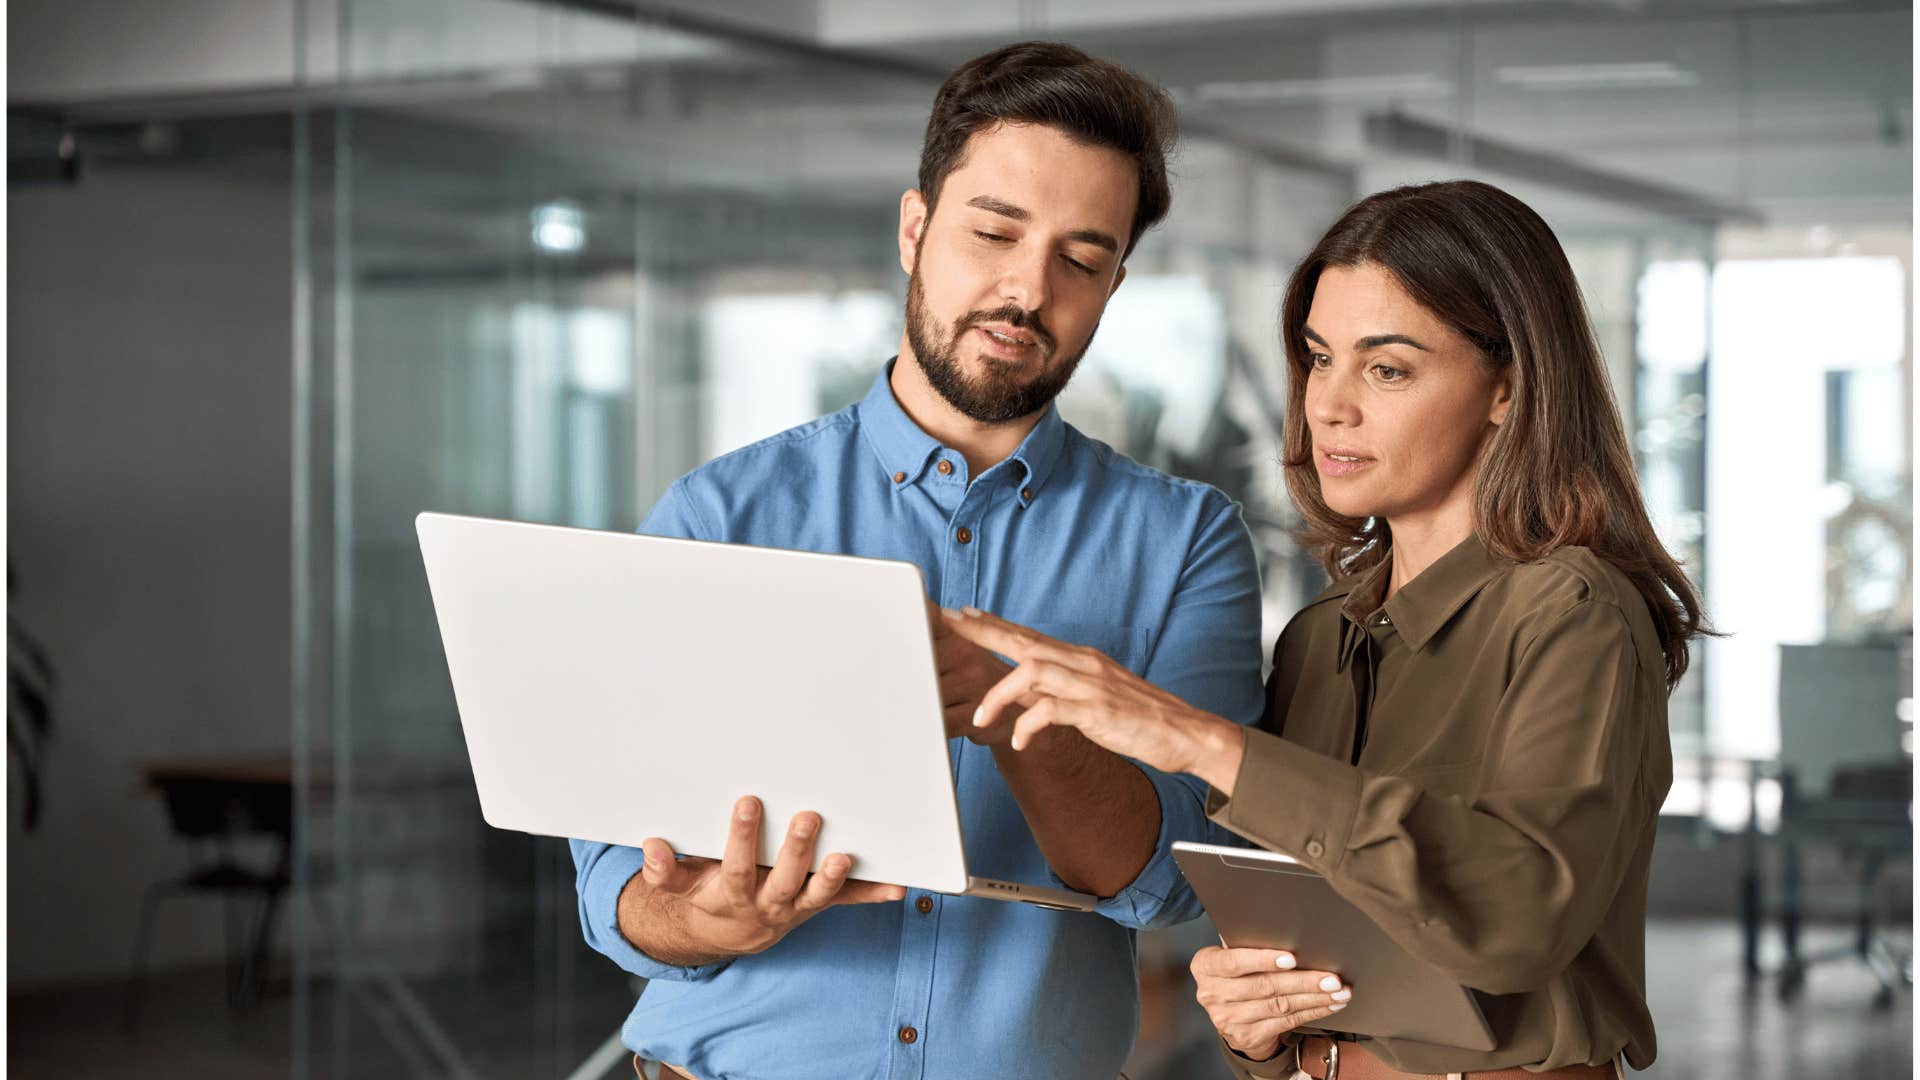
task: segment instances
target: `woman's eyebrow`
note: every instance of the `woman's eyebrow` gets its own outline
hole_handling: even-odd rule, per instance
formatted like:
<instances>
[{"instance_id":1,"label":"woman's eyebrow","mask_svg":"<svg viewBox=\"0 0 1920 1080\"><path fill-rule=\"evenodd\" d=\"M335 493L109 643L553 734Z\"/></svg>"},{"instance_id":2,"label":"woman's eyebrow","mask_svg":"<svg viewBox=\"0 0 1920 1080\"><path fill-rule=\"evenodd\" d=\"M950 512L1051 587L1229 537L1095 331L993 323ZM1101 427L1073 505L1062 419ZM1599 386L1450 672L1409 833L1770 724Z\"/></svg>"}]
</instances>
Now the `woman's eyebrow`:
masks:
<instances>
[{"instance_id":1,"label":"woman's eyebrow","mask_svg":"<svg viewBox=\"0 0 1920 1080\"><path fill-rule=\"evenodd\" d=\"M1394 344L1406 345L1422 351L1432 351L1419 342L1405 335L1399 334L1382 334L1363 337L1355 341L1355 350L1363 350ZM1309 326L1303 326L1301 334L1309 340L1324 347L1328 347L1327 341Z\"/></svg>"},{"instance_id":2,"label":"woman's eyebrow","mask_svg":"<svg viewBox=\"0 0 1920 1080\"><path fill-rule=\"evenodd\" d=\"M1393 344L1406 345L1422 351L1431 351L1417 341L1405 335L1399 334L1382 334L1364 337L1357 340L1354 347L1358 350L1364 350Z\"/></svg>"}]
</instances>

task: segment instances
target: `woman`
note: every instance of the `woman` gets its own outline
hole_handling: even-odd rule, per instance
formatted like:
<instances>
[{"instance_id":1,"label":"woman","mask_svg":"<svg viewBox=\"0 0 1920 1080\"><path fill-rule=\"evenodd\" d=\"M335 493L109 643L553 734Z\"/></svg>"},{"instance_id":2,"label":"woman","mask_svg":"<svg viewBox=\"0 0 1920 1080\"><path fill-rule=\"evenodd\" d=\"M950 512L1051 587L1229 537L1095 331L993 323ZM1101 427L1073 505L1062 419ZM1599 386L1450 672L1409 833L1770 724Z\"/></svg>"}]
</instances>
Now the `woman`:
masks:
<instances>
[{"instance_id":1,"label":"woman","mask_svg":"<svg viewBox=\"0 0 1920 1080\"><path fill-rule=\"evenodd\" d=\"M979 612L947 613L957 631L1019 664L983 699L976 724L1013 723L1016 749L1047 725L1070 725L1111 751L1208 781L1213 819L1262 846L1298 857L1414 953L1478 991L1499 1046L1489 1054L1389 1039L1341 1042L1300 1032L1368 991L1265 950L1208 948L1193 959L1198 990L1240 1076L1369 1078L1414 1075L1613 1077L1620 1058L1645 1069L1656 1052L1644 991L1644 901L1657 814L1671 781L1665 698L1688 665L1688 640L1704 630L1694 589L1658 540L1642 505L1624 433L1572 271L1547 225L1520 201L1487 184L1452 181L1381 192L1350 208L1295 271L1281 313L1290 371L1284 470L1306 537L1335 582L1293 618L1277 643L1264 720L1250 731L1163 693L1096 652L1062 644Z\"/></svg>"}]
</instances>

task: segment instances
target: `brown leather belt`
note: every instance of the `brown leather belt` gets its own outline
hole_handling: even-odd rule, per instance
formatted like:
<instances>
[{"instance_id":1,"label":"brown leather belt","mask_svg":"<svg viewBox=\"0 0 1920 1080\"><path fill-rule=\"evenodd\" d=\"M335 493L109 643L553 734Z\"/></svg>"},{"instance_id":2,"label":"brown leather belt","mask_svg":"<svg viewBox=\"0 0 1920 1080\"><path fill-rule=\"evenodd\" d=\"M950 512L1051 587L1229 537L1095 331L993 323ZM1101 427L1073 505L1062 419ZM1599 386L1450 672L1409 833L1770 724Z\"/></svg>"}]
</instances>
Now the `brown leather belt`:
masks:
<instances>
[{"instance_id":1,"label":"brown leather belt","mask_svg":"<svg viewBox=\"0 0 1920 1080\"><path fill-rule=\"evenodd\" d=\"M1314 1080L1443 1080L1454 1075L1466 1080L1614 1080L1616 1073L1612 1066L1575 1065L1538 1073L1519 1067L1445 1074L1409 1073L1388 1066L1357 1042L1331 1039L1325 1036L1308 1036L1299 1043L1299 1068Z\"/></svg>"}]
</instances>

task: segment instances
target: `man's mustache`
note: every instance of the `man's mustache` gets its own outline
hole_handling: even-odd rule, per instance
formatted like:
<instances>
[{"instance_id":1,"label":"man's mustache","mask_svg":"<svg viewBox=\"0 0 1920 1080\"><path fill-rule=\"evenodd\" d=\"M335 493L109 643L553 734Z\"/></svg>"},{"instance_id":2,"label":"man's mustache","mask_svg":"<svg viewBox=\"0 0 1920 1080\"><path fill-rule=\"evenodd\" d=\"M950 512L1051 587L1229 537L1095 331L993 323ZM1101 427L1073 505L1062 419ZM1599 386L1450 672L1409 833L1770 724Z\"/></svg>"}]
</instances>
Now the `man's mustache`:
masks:
<instances>
[{"instance_id":1,"label":"man's mustache","mask_svg":"<svg viewBox=\"0 0 1920 1080\"><path fill-rule=\"evenodd\" d=\"M1031 332L1046 355L1052 355L1057 347L1054 337L1041 322L1036 313L1013 306L1006 306L992 311L974 311L965 316L956 324L954 335L956 340L966 330L980 324L998 322Z\"/></svg>"}]
</instances>

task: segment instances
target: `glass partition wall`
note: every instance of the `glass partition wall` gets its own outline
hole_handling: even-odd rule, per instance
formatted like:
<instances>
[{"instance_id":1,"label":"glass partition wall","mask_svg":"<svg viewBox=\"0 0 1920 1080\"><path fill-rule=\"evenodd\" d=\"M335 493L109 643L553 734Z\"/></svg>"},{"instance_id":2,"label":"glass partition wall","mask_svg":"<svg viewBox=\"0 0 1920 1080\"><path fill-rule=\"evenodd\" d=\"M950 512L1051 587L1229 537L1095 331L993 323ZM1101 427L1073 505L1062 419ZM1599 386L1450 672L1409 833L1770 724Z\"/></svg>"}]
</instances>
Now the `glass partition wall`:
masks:
<instances>
[{"instance_id":1,"label":"glass partition wall","mask_svg":"<svg viewBox=\"0 0 1920 1080\"><path fill-rule=\"evenodd\" d=\"M1058 35L1169 86L1187 124L1171 220L1143 242L1062 409L1081 428L1149 464L1219 485L1242 503L1263 562L1268 640L1325 578L1293 543L1278 461L1285 378L1275 314L1291 263L1354 197L1398 182L1464 175L1500 182L1537 206L1561 234L1592 305L1659 528L1700 581L1716 549L1707 522L1714 380L1757 345L1719 332L1771 294L1716 277L1725 242L1797 196L1745 157L1765 88L1751 58L1806 32L1793 18L1683 17L1650 38L1654 17L1622 12L1517 20L1501 5L1375 18L1226 14L1176 25L1094 20L1082 4L1023 4L998 25L966 24L937 5L750 5L754 20L726 21L663 5L490 2L393 5L341 0L302 8L305 106L297 126L296 611L301 903L296 910L296 1076L616 1077L627 1064L613 1037L638 987L581 942L566 844L488 829L480 819L412 528L417 512L440 510L628 531L672 478L715 455L857 399L899 338L905 284L892 239L934 88L949 67L1004 40ZM1881 298L1873 310L1901 325L1868 362L1829 365L1817 407L1871 433L1827 440L1861 498L1835 505L1867 523L1827 529L1857 546L1910 543L1907 427L1889 387L1911 375L1902 302ZM1203 1075L1212 1043L1183 997L1185 959L1210 933L1196 924L1142 940L1143 1020L1133 1077ZM1910 626L1911 596L1867 553L1842 589L1848 625ZM1705 688L1717 656L1710 650L1674 700L1675 749L1714 753ZM1866 13L1855 38L1907 42L1909 16ZM1885 235L1908 236L1905 208L1860 211ZM1864 154L1856 170L1903 168Z\"/></svg>"}]
</instances>

